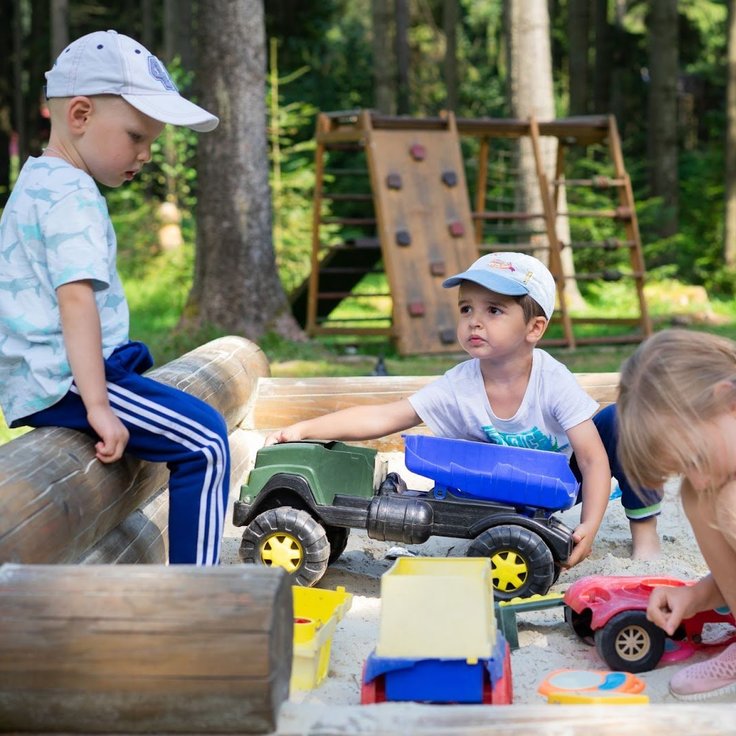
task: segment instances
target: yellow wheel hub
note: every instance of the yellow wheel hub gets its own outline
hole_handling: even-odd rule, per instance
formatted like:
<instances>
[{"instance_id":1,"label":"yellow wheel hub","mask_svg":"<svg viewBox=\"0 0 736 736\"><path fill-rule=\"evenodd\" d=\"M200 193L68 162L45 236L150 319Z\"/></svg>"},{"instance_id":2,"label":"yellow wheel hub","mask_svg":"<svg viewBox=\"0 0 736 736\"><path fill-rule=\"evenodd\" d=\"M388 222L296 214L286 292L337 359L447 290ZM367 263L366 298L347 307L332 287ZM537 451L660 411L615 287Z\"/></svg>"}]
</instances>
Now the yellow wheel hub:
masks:
<instances>
[{"instance_id":1,"label":"yellow wheel hub","mask_svg":"<svg viewBox=\"0 0 736 736\"><path fill-rule=\"evenodd\" d=\"M304 558L304 551L300 542L293 535L283 532L278 532L269 536L263 541L260 552L263 565L280 567L284 569L290 574L296 572L302 565Z\"/></svg>"},{"instance_id":2,"label":"yellow wheel hub","mask_svg":"<svg viewBox=\"0 0 736 736\"><path fill-rule=\"evenodd\" d=\"M493 585L496 589L503 592L509 592L517 590L522 587L528 576L528 567L523 557L513 550L502 550L491 556Z\"/></svg>"}]
</instances>

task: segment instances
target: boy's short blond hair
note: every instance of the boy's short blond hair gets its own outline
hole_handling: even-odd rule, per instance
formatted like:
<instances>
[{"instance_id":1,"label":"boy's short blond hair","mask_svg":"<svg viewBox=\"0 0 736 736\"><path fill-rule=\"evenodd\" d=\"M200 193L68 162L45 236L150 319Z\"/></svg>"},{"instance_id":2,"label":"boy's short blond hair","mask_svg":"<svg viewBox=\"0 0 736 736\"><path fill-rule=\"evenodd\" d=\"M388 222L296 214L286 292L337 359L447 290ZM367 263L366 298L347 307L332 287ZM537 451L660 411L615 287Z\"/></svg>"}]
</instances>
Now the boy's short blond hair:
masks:
<instances>
[{"instance_id":1,"label":"boy's short blond hair","mask_svg":"<svg viewBox=\"0 0 736 736\"><path fill-rule=\"evenodd\" d=\"M671 329L655 334L642 343L622 367L618 404L618 456L633 487L646 488L660 488L669 477L682 474L686 468L692 468L705 477L709 477L708 450L699 427L705 422L717 417L736 402L736 343L731 340L707 333L677 329Z\"/></svg>"}]
</instances>

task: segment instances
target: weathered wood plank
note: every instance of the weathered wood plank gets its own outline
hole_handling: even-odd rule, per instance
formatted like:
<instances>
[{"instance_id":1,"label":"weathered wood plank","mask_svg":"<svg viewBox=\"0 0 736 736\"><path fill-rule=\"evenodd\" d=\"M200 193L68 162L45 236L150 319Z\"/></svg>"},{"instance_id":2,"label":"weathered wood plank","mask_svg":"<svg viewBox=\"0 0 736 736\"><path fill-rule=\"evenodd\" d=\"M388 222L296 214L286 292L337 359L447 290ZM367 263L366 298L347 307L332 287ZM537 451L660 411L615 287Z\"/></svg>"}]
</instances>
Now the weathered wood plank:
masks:
<instances>
[{"instance_id":1,"label":"weathered wood plank","mask_svg":"<svg viewBox=\"0 0 736 736\"><path fill-rule=\"evenodd\" d=\"M410 396L437 376L386 376L382 377L369 377L283 378L265 377L258 380L255 399L251 411L245 421L245 427L264 433L286 426L294 422L352 406L386 403ZM619 373L576 373L577 381L602 407L616 401ZM403 449L400 435L391 435L385 438L364 443L384 451L397 451ZM413 429L409 433L428 432L424 425Z\"/></svg>"},{"instance_id":2,"label":"weathered wood plank","mask_svg":"<svg viewBox=\"0 0 736 736\"><path fill-rule=\"evenodd\" d=\"M273 731L279 706L288 696L292 651L292 606L289 579L281 569L252 566L226 566L215 568L188 566L131 565L99 566L5 564L0 571L0 730L85 733L261 733Z\"/></svg>"},{"instance_id":3,"label":"weathered wood plank","mask_svg":"<svg viewBox=\"0 0 736 736\"><path fill-rule=\"evenodd\" d=\"M169 473L163 464L144 463L128 457L112 465L104 465L95 459L92 442L83 434L60 428L46 428L32 431L0 447L0 562L59 563L76 561L96 542L165 486ZM226 337L211 342L150 373L152 377L180 388L210 403L223 414L231 431L240 424L248 412L258 378L269 375L268 362L259 347L244 338Z\"/></svg>"},{"instance_id":4,"label":"weathered wood plank","mask_svg":"<svg viewBox=\"0 0 736 736\"><path fill-rule=\"evenodd\" d=\"M734 733L733 704L665 704L634 706L578 705L461 706L423 705L412 703L389 703L367 706L329 706L286 703L281 711L277 736L343 736L348 733L352 736L398 736L404 734L416 736L527 736L589 736L592 732L598 736L671 736L675 734L696 734L700 736L718 736Z\"/></svg>"}]
</instances>

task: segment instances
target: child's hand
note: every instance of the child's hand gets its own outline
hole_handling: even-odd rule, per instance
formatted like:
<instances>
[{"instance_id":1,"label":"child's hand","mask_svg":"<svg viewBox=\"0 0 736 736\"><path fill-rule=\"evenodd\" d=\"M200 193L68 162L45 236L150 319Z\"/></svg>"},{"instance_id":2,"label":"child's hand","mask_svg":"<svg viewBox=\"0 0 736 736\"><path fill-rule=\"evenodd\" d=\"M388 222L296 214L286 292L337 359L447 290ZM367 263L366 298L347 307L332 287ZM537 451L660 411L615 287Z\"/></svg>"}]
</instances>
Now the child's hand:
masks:
<instances>
[{"instance_id":1,"label":"child's hand","mask_svg":"<svg viewBox=\"0 0 736 736\"><path fill-rule=\"evenodd\" d=\"M662 586L653 589L649 599L647 610L647 619L666 631L671 637L683 619L687 617L690 602L692 595L692 589L687 587Z\"/></svg>"},{"instance_id":2,"label":"child's hand","mask_svg":"<svg viewBox=\"0 0 736 736\"><path fill-rule=\"evenodd\" d=\"M100 438L100 441L95 444L96 458L104 463L111 463L119 460L122 456L129 439L129 431L109 407L94 408L88 412L88 420L91 426Z\"/></svg>"},{"instance_id":3,"label":"child's hand","mask_svg":"<svg viewBox=\"0 0 736 736\"><path fill-rule=\"evenodd\" d=\"M572 535L574 546L569 559L565 567L573 567L586 558L591 554L593 543L595 536L595 532L588 527L584 522L577 526Z\"/></svg>"},{"instance_id":4,"label":"child's hand","mask_svg":"<svg viewBox=\"0 0 736 736\"><path fill-rule=\"evenodd\" d=\"M302 439L301 433L296 430L294 426L290 426L282 429L277 430L269 434L265 439L264 446L267 446L285 442L298 441Z\"/></svg>"}]
</instances>

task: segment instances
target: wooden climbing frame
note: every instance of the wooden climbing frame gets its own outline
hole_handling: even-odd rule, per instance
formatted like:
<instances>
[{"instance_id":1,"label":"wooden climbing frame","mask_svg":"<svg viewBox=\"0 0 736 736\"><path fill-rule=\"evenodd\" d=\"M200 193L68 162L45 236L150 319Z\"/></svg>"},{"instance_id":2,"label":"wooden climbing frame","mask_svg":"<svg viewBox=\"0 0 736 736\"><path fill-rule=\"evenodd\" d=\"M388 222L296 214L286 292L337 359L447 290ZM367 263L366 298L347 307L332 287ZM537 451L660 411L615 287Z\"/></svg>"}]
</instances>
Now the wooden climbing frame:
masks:
<instances>
[{"instance_id":1,"label":"wooden climbing frame","mask_svg":"<svg viewBox=\"0 0 736 736\"><path fill-rule=\"evenodd\" d=\"M401 354L455 352L456 292L440 288L443 278L465 269L481 253L505 250L527 251L547 262L558 284L558 304L545 344L572 346L589 343L637 342L652 332L643 291L645 271L630 179L625 169L614 117L588 117L550 121L479 119L389 117L366 111L322 113L317 118L311 268L308 280L291 296L294 314L310 335L383 335L395 342ZM633 286L634 315L623 318L582 316L569 308L567 293L572 281L583 287L620 280ZM500 184L493 167L511 160L521 143L531 146L534 165L532 175L539 194L539 211L532 211L518 198L519 173L509 165ZM542 149L552 140L557 150L550 180ZM557 235L560 221L569 222L573 236L565 242ZM499 206L492 201L504 187L510 190ZM358 304L371 304L370 313L360 318ZM355 305L348 314L341 306L349 300ZM612 325L603 336L595 326ZM465 177L474 182L471 199ZM586 166L596 173L579 175Z\"/></svg>"}]
</instances>

